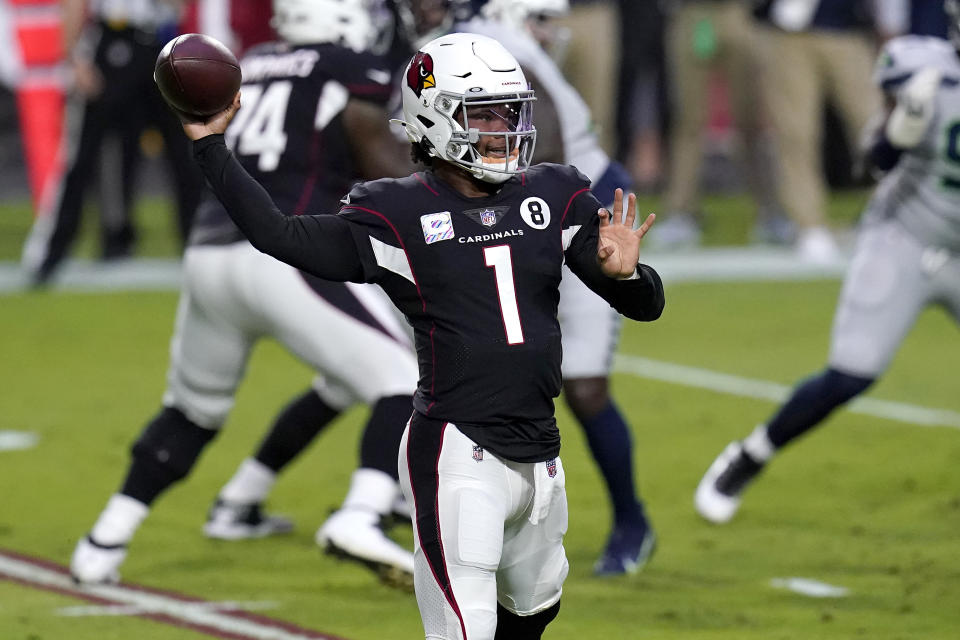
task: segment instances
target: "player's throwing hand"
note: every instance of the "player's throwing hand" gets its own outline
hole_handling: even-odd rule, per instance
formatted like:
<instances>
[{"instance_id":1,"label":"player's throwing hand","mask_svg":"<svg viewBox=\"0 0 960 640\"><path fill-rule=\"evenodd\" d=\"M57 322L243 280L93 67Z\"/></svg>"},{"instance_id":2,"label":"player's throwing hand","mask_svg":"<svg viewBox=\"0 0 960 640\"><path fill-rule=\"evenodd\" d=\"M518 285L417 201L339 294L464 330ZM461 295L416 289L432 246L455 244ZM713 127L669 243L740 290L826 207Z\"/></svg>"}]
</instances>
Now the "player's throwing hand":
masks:
<instances>
[{"instance_id":1,"label":"player's throwing hand","mask_svg":"<svg viewBox=\"0 0 960 640\"><path fill-rule=\"evenodd\" d=\"M633 229L636 213L636 197L632 193L627 196L627 211L624 217L623 190L618 188L615 192L612 216L606 209L601 208L597 213L600 219L599 238L597 255L603 274L613 278L628 278L634 275L639 259L639 251L640 241L655 221L655 214L650 214L637 230Z\"/></svg>"},{"instance_id":2,"label":"player's throwing hand","mask_svg":"<svg viewBox=\"0 0 960 640\"><path fill-rule=\"evenodd\" d=\"M224 110L212 115L204 121L188 121L181 119L181 123L185 133L190 140L196 140L211 135L224 133L241 105L241 93L238 91L234 98L233 102Z\"/></svg>"}]
</instances>

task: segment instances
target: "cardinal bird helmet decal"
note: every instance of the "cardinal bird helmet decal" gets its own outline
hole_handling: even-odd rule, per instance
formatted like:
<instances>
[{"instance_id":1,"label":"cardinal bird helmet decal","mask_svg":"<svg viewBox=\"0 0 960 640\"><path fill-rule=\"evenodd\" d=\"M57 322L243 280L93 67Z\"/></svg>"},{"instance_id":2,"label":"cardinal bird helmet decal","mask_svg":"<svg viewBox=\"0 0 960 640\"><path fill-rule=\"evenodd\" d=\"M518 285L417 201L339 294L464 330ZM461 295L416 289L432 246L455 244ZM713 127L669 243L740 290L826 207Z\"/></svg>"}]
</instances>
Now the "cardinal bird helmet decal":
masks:
<instances>
[{"instance_id":1,"label":"cardinal bird helmet decal","mask_svg":"<svg viewBox=\"0 0 960 640\"><path fill-rule=\"evenodd\" d=\"M462 166L477 179L498 184L529 168L533 153L536 132L532 124L532 108L535 98L516 59L496 40L478 34L456 33L440 37L422 46L409 62L401 88L404 119L395 121L403 126L409 139L429 156Z\"/></svg>"},{"instance_id":2,"label":"cardinal bird helmet decal","mask_svg":"<svg viewBox=\"0 0 960 640\"><path fill-rule=\"evenodd\" d=\"M434 87L436 83L433 75L434 65L433 58L427 53L421 51L416 54L407 70L407 84L418 98L421 96L424 89Z\"/></svg>"}]
</instances>

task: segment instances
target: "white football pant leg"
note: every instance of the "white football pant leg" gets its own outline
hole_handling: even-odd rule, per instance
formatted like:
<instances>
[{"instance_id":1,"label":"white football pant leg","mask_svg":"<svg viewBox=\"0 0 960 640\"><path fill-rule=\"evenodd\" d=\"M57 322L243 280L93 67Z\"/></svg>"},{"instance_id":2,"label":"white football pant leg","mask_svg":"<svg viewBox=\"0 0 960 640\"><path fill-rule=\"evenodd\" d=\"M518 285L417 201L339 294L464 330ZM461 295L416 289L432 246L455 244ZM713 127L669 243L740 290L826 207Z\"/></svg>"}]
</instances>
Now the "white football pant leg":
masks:
<instances>
[{"instance_id":1,"label":"white football pant leg","mask_svg":"<svg viewBox=\"0 0 960 640\"><path fill-rule=\"evenodd\" d=\"M565 380L582 378L607 377L611 369L613 356L618 344L622 319L608 303L593 292L564 265L560 287L560 301L558 309L558 319L561 324L563 356L561 367L562 375Z\"/></svg>"}]
</instances>

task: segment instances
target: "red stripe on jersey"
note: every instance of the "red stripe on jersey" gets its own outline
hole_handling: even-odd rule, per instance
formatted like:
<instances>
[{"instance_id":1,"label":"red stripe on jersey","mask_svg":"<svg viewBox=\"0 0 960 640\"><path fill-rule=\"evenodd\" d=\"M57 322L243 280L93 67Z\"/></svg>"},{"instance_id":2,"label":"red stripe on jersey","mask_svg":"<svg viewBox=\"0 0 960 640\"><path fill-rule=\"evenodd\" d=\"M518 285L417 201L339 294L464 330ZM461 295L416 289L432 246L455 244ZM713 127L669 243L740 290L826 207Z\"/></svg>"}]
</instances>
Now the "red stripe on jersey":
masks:
<instances>
[{"instance_id":1,"label":"red stripe on jersey","mask_svg":"<svg viewBox=\"0 0 960 640\"><path fill-rule=\"evenodd\" d=\"M577 191L569 199L561 219L561 230L562 228L564 219L567 214L569 210L573 200L579 195L585 192L591 191L589 187Z\"/></svg>"},{"instance_id":2,"label":"red stripe on jersey","mask_svg":"<svg viewBox=\"0 0 960 640\"><path fill-rule=\"evenodd\" d=\"M461 628L462 636L465 640L468 638L463 617L453 591L453 586L447 568L440 527L439 506L439 465L443 447L443 441L448 422L444 422L440 431L439 444L434 465L434 476L436 480L434 495L433 516L436 527L437 541L440 552L442 564L442 579L426 550L421 534L421 527L417 525L417 530L421 549L425 550L424 556L436 582L440 587L442 593L458 618ZM412 457L410 446L413 439L414 415L409 422L407 449L407 460L408 476L414 499L414 515L419 514L417 494L410 461Z\"/></svg>"},{"instance_id":3,"label":"red stripe on jersey","mask_svg":"<svg viewBox=\"0 0 960 640\"><path fill-rule=\"evenodd\" d=\"M411 275L414 279L414 284L421 302L423 312L426 313L426 303L418 282L407 250L399 232L389 219L383 214L374 210L354 205L345 205L341 211L350 209L367 212L379 218L388 225L393 232L405 255L410 269ZM433 325L430 332L431 338L431 351L432 363L431 396L433 396L433 391L435 386L436 370L436 352L432 338L435 329L435 325ZM424 183L428 188L430 187Z\"/></svg>"},{"instance_id":4,"label":"red stripe on jersey","mask_svg":"<svg viewBox=\"0 0 960 640\"><path fill-rule=\"evenodd\" d=\"M419 173L414 173L414 177L434 195L439 196L438 192L435 190L420 177Z\"/></svg>"},{"instance_id":5,"label":"red stripe on jersey","mask_svg":"<svg viewBox=\"0 0 960 640\"><path fill-rule=\"evenodd\" d=\"M582 193L590 191L590 188L584 188L574 193L570 198L567 204L561 219L561 232L563 229L563 223L568 212L574 199ZM562 236L561 237L561 251L563 251Z\"/></svg>"},{"instance_id":6,"label":"red stripe on jersey","mask_svg":"<svg viewBox=\"0 0 960 640\"><path fill-rule=\"evenodd\" d=\"M311 146L309 154L313 168L306 179L302 190L294 211L294 215L302 215L311 199L320 170L319 161L321 142L321 135L319 131L314 131L311 136ZM327 213L325 212L314 212L317 213Z\"/></svg>"}]
</instances>

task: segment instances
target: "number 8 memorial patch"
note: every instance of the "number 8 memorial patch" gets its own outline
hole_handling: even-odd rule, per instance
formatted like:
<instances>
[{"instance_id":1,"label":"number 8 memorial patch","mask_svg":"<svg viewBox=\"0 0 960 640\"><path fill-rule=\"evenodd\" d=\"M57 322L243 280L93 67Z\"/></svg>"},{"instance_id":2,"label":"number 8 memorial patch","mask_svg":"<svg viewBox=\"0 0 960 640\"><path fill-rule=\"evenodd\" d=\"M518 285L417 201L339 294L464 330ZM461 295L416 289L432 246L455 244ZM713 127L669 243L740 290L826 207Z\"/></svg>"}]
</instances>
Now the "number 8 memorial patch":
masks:
<instances>
[{"instance_id":1,"label":"number 8 memorial patch","mask_svg":"<svg viewBox=\"0 0 960 640\"><path fill-rule=\"evenodd\" d=\"M522 201L520 208L521 216L525 223L531 227L538 230L542 230L548 227L550 222L550 211L549 207L545 201L538 197L529 197Z\"/></svg>"}]
</instances>

